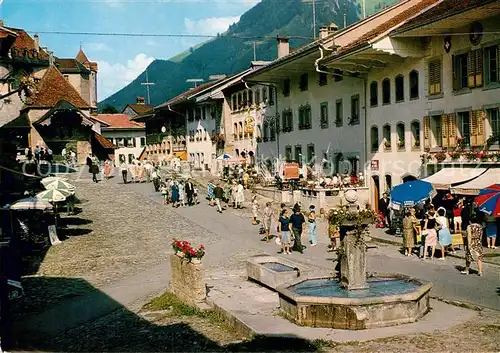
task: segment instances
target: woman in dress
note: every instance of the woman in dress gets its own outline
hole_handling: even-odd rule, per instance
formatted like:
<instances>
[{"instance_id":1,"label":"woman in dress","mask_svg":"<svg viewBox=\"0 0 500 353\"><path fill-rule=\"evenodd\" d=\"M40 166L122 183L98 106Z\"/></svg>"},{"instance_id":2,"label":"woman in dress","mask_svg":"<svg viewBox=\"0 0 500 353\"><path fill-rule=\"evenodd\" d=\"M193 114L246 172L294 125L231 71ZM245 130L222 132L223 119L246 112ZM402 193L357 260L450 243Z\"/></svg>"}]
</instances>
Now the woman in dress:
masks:
<instances>
[{"instance_id":1,"label":"woman in dress","mask_svg":"<svg viewBox=\"0 0 500 353\"><path fill-rule=\"evenodd\" d=\"M498 222L497 218L489 216L488 216L486 220L485 231L486 229L487 244L488 248L495 249L497 249L496 248L497 226Z\"/></svg>"},{"instance_id":2,"label":"woman in dress","mask_svg":"<svg viewBox=\"0 0 500 353\"><path fill-rule=\"evenodd\" d=\"M483 259L482 244L483 229L481 223L480 225L476 217L471 217L470 224L466 229L467 234L464 238L465 252L465 270L460 272L465 275L470 273L469 272L471 262L477 262L478 270L478 275L482 276L483 273L482 268Z\"/></svg>"},{"instance_id":3,"label":"woman in dress","mask_svg":"<svg viewBox=\"0 0 500 353\"><path fill-rule=\"evenodd\" d=\"M427 215L427 219L425 221L424 226L424 230L422 234L425 238L423 257L424 261L427 257L429 247L432 249L431 254L431 258L434 258L435 249L437 242L437 232L435 228L437 224L435 217L435 212L433 207L431 207Z\"/></svg>"},{"instance_id":4,"label":"woman in dress","mask_svg":"<svg viewBox=\"0 0 500 353\"><path fill-rule=\"evenodd\" d=\"M215 186L212 181L210 181L207 187L207 197L209 201L209 205L212 206L214 206L214 198L215 200L214 190Z\"/></svg>"},{"instance_id":5,"label":"woman in dress","mask_svg":"<svg viewBox=\"0 0 500 353\"><path fill-rule=\"evenodd\" d=\"M231 197L231 185L228 180L228 182L225 183L224 188L224 200L226 203L226 204L230 201Z\"/></svg>"},{"instance_id":6,"label":"woman in dress","mask_svg":"<svg viewBox=\"0 0 500 353\"><path fill-rule=\"evenodd\" d=\"M180 206L184 207L185 205L185 185L183 181L182 180L178 183L179 197L179 202Z\"/></svg>"},{"instance_id":7,"label":"woman in dress","mask_svg":"<svg viewBox=\"0 0 500 353\"><path fill-rule=\"evenodd\" d=\"M253 225L257 225L258 223L258 217L259 205L257 199L257 195L254 195L252 198L252 217L253 215L252 223Z\"/></svg>"},{"instance_id":8,"label":"woman in dress","mask_svg":"<svg viewBox=\"0 0 500 353\"><path fill-rule=\"evenodd\" d=\"M288 216L288 212L286 209L282 210L279 218L278 231L280 233L282 253L285 254L291 254L290 247L290 235L291 229L290 220Z\"/></svg>"},{"instance_id":9,"label":"woman in dress","mask_svg":"<svg viewBox=\"0 0 500 353\"><path fill-rule=\"evenodd\" d=\"M106 160L104 164L104 176L107 181L108 181L111 170L111 164L109 160Z\"/></svg>"},{"instance_id":10,"label":"woman in dress","mask_svg":"<svg viewBox=\"0 0 500 353\"><path fill-rule=\"evenodd\" d=\"M178 207L179 197L179 190L177 181L174 181L171 187L171 198L173 205L173 207Z\"/></svg>"},{"instance_id":11,"label":"woman in dress","mask_svg":"<svg viewBox=\"0 0 500 353\"><path fill-rule=\"evenodd\" d=\"M245 200L244 193L244 188L240 181L240 183L237 185L236 192L236 208L242 208Z\"/></svg>"},{"instance_id":12,"label":"woman in dress","mask_svg":"<svg viewBox=\"0 0 500 353\"><path fill-rule=\"evenodd\" d=\"M419 223L415 215L415 208L411 208L407 211L403 221L403 245L405 253L405 256L412 256L412 252L415 245L415 228Z\"/></svg>"},{"instance_id":13,"label":"woman in dress","mask_svg":"<svg viewBox=\"0 0 500 353\"><path fill-rule=\"evenodd\" d=\"M451 234L449 228L449 222L446 216L446 210L442 207L438 209L438 217L436 218L437 224L439 228L438 233L438 240L441 246L442 255L441 260L445 260L446 249L451 246L452 242Z\"/></svg>"},{"instance_id":14,"label":"woman in dress","mask_svg":"<svg viewBox=\"0 0 500 353\"><path fill-rule=\"evenodd\" d=\"M311 247L313 247L317 245L316 232L316 215L315 206L311 205L309 208L308 222L309 232L310 244L311 242Z\"/></svg>"}]
</instances>

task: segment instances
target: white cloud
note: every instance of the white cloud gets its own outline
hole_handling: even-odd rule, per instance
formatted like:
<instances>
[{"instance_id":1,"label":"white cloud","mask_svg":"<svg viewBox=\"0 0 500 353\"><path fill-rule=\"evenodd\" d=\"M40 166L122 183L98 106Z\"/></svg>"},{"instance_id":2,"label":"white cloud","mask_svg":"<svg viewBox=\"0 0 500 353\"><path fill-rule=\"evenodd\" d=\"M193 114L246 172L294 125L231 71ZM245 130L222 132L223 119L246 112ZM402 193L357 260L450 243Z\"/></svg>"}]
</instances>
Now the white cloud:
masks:
<instances>
[{"instance_id":1,"label":"white cloud","mask_svg":"<svg viewBox=\"0 0 500 353\"><path fill-rule=\"evenodd\" d=\"M230 25L239 21L240 16L233 16L229 17L213 17L205 18L198 20L192 20L188 18L184 18L184 23L188 34L216 35L218 33L223 33L228 29Z\"/></svg>"},{"instance_id":2,"label":"white cloud","mask_svg":"<svg viewBox=\"0 0 500 353\"><path fill-rule=\"evenodd\" d=\"M128 60L126 64L118 63L110 63L106 61L98 61L99 68L98 79L99 80L98 87L99 102L100 101L114 93L131 82L153 62L154 58L150 57L143 53L139 53L133 60Z\"/></svg>"}]
</instances>

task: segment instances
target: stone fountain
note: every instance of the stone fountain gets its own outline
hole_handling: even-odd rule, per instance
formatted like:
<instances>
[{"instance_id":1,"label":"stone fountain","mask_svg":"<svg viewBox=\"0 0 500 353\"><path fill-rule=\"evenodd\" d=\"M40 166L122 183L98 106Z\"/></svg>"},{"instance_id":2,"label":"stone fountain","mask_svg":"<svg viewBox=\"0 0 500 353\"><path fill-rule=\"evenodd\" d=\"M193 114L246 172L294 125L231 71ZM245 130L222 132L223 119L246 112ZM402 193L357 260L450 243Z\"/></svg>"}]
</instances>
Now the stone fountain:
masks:
<instances>
[{"instance_id":1,"label":"stone fountain","mask_svg":"<svg viewBox=\"0 0 500 353\"><path fill-rule=\"evenodd\" d=\"M366 274L366 245L363 232L367 228L367 224L361 226L346 222L341 227L341 249L338 253L339 275L331 277L319 277L295 280L277 288L282 313L291 320L300 325L355 330L396 325L415 322L429 311L429 293L433 285L407 276L395 274ZM357 198L353 195L346 194L349 212L355 212L360 208L356 204Z\"/></svg>"}]
</instances>

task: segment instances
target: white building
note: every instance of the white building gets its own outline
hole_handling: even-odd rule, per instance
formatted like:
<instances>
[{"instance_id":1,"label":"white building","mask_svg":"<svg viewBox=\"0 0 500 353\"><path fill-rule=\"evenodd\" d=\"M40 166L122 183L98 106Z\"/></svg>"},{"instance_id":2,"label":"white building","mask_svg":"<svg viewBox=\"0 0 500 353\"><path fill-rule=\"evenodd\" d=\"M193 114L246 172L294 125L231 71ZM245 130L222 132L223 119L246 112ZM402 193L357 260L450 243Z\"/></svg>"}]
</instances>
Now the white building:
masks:
<instances>
[{"instance_id":1,"label":"white building","mask_svg":"<svg viewBox=\"0 0 500 353\"><path fill-rule=\"evenodd\" d=\"M138 160L146 145L146 134L144 124L133 121L125 114L99 114L93 118L100 122L100 126L101 134L116 146L114 160L115 165L118 166L124 161L130 164L134 158Z\"/></svg>"},{"instance_id":2,"label":"white building","mask_svg":"<svg viewBox=\"0 0 500 353\"><path fill-rule=\"evenodd\" d=\"M372 201L376 204L382 192L405 181L424 177L430 172L434 172L453 162L460 162L463 167L458 171L444 170L428 179L440 187L448 189L465 181L476 178L490 167L478 168L480 164L492 164L494 157L485 157L479 164L476 158L466 158L474 148L482 150L488 136L500 133L498 110L500 106L499 83L499 51L500 36L496 31L500 10L496 1L485 1L472 3L444 0L440 1L421 1L401 14L389 24L377 27L355 45L341 48L333 55L320 63L331 69L340 69L356 72L365 78L365 93L367 98L366 147L370 165L369 172L372 190ZM493 183L494 178L486 178ZM497 148L494 144L489 150ZM443 161L438 164L436 158Z\"/></svg>"}]
</instances>

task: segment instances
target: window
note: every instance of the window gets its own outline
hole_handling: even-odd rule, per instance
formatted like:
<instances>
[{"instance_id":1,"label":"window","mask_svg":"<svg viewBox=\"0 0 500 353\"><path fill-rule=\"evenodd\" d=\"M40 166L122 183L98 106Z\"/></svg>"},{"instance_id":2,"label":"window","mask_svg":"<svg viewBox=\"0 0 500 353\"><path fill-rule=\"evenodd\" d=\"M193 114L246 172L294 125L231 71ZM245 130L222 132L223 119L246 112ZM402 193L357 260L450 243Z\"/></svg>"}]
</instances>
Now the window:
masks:
<instances>
[{"instance_id":1,"label":"window","mask_svg":"<svg viewBox=\"0 0 500 353\"><path fill-rule=\"evenodd\" d=\"M240 139L243 138L244 135L243 124L242 122L239 122L238 127L238 131Z\"/></svg>"},{"instance_id":2,"label":"window","mask_svg":"<svg viewBox=\"0 0 500 353\"><path fill-rule=\"evenodd\" d=\"M66 80L69 81L69 75L63 75Z\"/></svg>"},{"instance_id":3,"label":"window","mask_svg":"<svg viewBox=\"0 0 500 353\"><path fill-rule=\"evenodd\" d=\"M411 124L412 147L414 149L420 149L420 122L418 121L413 121Z\"/></svg>"},{"instance_id":4,"label":"window","mask_svg":"<svg viewBox=\"0 0 500 353\"><path fill-rule=\"evenodd\" d=\"M486 68L485 72L486 76L486 81L488 84L495 83L500 83L499 74L499 67L500 69L499 60L499 46L497 45L485 48L485 58Z\"/></svg>"},{"instance_id":5,"label":"window","mask_svg":"<svg viewBox=\"0 0 500 353\"><path fill-rule=\"evenodd\" d=\"M257 89L255 92L255 102L258 106L261 102L261 98L260 89Z\"/></svg>"},{"instance_id":6,"label":"window","mask_svg":"<svg viewBox=\"0 0 500 353\"><path fill-rule=\"evenodd\" d=\"M290 95L291 84L290 79L286 79L284 80L283 89L283 94L286 98L287 97Z\"/></svg>"},{"instance_id":7,"label":"window","mask_svg":"<svg viewBox=\"0 0 500 353\"><path fill-rule=\"evenodd\" d=\"M242 109L243 105L242 93L239 93L238 96L238 110L241 109Z\"/></svg>"},{"instance_id":8,"label":"window","mask_svg":"<svg viewBox=\"0 0 500 353\"><path fill-rule=\"evenodd\" d=\"M311 108L309 104L306 105L299 108L299 129L310 129L311 127L311 119L312 121L311 114Z\"/></svg>"},{"instance_id":9,"label":"window","mask_svg":"<svg viewBox=\"0 0 500 353\"><path fill-rule=\"evenodd\" d=\"M336 113L336 117L335 121L336 127L341 127L343 124L343 106L342 101L341 99L336 101L335 111Z\"/></svg>"},{"instance_id":10,"label":"window","mask_svg":"<svg viewBox=\"0 0 500 353\"><path fill-rule=\"evenodd\" d=\"M491 129L491 133L492 135L497 137L498 139L500 136L500 118L499 109L497 108L498 109L493 109L487 110L488 117Z\"/></svg>"},{"instance_id":11,"label":"window","mask_svg":"<svg viewBox=\"0 0 500 353\"><path fill-rule=\"evenodd\" d=\"M146 139L145 137L141 137L140 140L140 146L143 147L146 145Z\"/></svg>"},{"instance_id":12,"label":"window","mask_svg":"<svg viewBox=\"0 0 500 353\"><path fill-rule=\"evenodd\" d=\"M244 91L243 94L243 100L242 104L245 108L248 104L248 95L247 91Z\"/></svg>"},{"instance_id":13,"label":"window","mask_svg":"<svg viewBox=\"0 0 500 353\"><path fill-rule=\"evenodd\" d=\"M327 74L325 73L319 73L319 77L318 82L319 86L323 86L327 85Z\"/></svg>"},{"instance_id":14,"label":"window","mask_svg":"<svg viewBox=\"0 0 500 353\"><path fill-rule=\"evenodd\" d=\"M431 129L434 140L437 147L441 147L443 143L442 133L441 116L442 115L436 115L431 117Z\"/></svg>"},{"instance_id":15,"label":"window","mask_svg":"<svg viewBox=\"0 0 500 353\"><path fill-rule=\"evenodd\" d=\"M335 69L334 72L335 72L334 76L334 80L335 82L339 82L343 80L343 74L342 70L338 69Z\"/></svg>"},{"instance_id":16,"label":"window","mask_svg":"<svg viewBox=\"0 0 500 353\"><path fill-rule=\"evenodd\" d=\"M202 119L204 120L206 119L207 109L209 108L205 106L201 108L202 110Z\"/></svg>"},{"instance_id":17,"label":"window","mask_svg":"<svg viewBox=\"0 0 500 353\"><path fill-rule=\"evenodd\" d=\"M391 126L388 124L387 124L383 126L383 134L384 146L384 150L388 150L390 151L392 147L391 140Z\"/></svg>"},{"instance_id":18,"label":"window","mask_svg":"<svg viewBox=\"0 0 500 353\"><path fill-rule=\"evenodd\" d=\"M269 127L268 122L264 122L263 129L263 140L264 142L268 141L269 137Z\"/></svg>"},{"instance_id":19,"label":"window","mask_svg":"<svg viewBox=\"0 0 500 353\"><path fill-rule=\"evenodd\" d=\"M232 110L234 111L238 109L237 106L237 97L238 96L234 95L232 97Z\"/></svg>"},{"instance_id":20,"label":"window","mask_svg":"<svg viewBox=\"0 0 500 353\"><path fill-rule=\"evenodd\" d=\"M404 76L402 75L397 75L395 79L395 96L396 102L403 102L404 100Z\"/></svg>"},{"instance_id":21,"label":"window","mask_svg":"<svg viewBox=\"0 0 500 353\"><path fill-rule=\"evenodd\" d=\"M233 135L235 139L237 138L238 134L238 127L237 123L234 123L233 128Z\"/></svg>"},{"instance_id":22,"label":"window","mask_svg":"<svg viewBox=\"0 0 500 353\"><path fill-rule=\"evenodd\" d=\"M270 106L274 105L274 87L269 87L269 102L268 102Z\"/></svg>"},{"instance_id":23,"label":"window","mask_svg":"<svg viewBox=\"0 0 500 353\"><path fill-rule=\"evenodd\" d=\"M470 145L470 112L461 112L457 114L458 120L458 125L460 137L464 139L466 145Z\"/></svg>"},{"instance_id":24,"label":"window","mask_svg":"<svg viewBox=\"0 0 500 353\"><path fill-rule=\"evenodd\" d=\"M468 87L468 53L464 53L466 54L456 55L454 59L455 65L455 70L454 74L455 82L454 89L457 90Z\"/></svg>"},{"instance_id":25,"label":"window","mask_svg":"<svg viewBox=\"0 0 500 353\"><path fill-rule=\"evenodd\" d=\"M262 90L262 101L267 104L268 100L267 92L267 88L265 86Z\"/></svg>"},{"instance_id":26,"label":"window","mask_svg":"<svg viewBox=\"0 0 500 353\"><path fill-rule=\"evenodd\" d=\"M323 102L325 103L321 103L320 108L320 125L322 129L324 129L328 128L329 123L328 122L328 102Z\"/></svg>"},{"instance_id":27,"label":"window","mask_svg":"<svg viewBox=\"0 0 500 353\"><path fill-rule=\"evenodd\" d=\"M198 121L199 120L201 119L202 111L201 113L201 109L202 108L199 107L195 108L195 117Z\"/></svg>"},{"instance_id":28,"label":"window","mask_svg":"<svg viewBox=\"0 0 500 353\"><path fill-rule=\"evenodd\" d=\"M306 73L304 73L300 75L299 85L299 89L302 91L307 91L308 89L308 74Z\"/></svg>"},{"instance_id":29,"label":"window","mask_svg":"<svg viewBox=\"0 0 500 353\"><path fill-rule=\"evenodd\" d=\"M397 148L400 150L404 150L406 145L405 136L405 127L404 123L401 122L396 125L397 138L398 138L397 144Z\"/></svg>"},{"instance_id":30,"label":"window","mask_svg":"<svg viewBox=\"0 0 500 353\"><path fill-rule=\"evenodd\" d=\"M375 81L373 81L370 85L370 106L373 107L377 106L378 104L378 83Z\"/></svg>"},{"instance_id":31,"label":"window","mask_svg":"<svg viewBox=\"0 0 500 353\"><path fill-rule=\"evenodd\" d=\"M276 139L276 126L275 122L271 122L270 125L270 141L275 141Z\"/></svg>"},{"instance_id":32,"label":"window","mask_svg":"<svg viewBox=\"0 0 500 353\"><path fill-rule=\"evenodd\" d=\"M308 144L307 149L307 164L313 166L315 161L315 148L314 144Z\"/></svg>"},{"instance_id":33,"label":"window","mask_svg":"<svg viewBox=\"0 0 500 353\"><path fill-rule=\"evenodd\" d=\"M391 102L391 97L390 80L391 79L387 78L382 81L382 93L383 97L382 98L383 104L390 104Z\"/></svg>"},{"instance_id":34,"label":"window","mask_svg":"<svg viewBox=\"0 0 500 353\"><path fill-rule=\"evenodd\" d=\"M194 119L193 115L191 113L191 109L187 108L185 114L188 121L193 121ZM234 97L233 98L234 100Z\"/></svg>"},{"instance_id":35,"label":"window","mask_svg":"<svg viewBox=\"0 0 500 353\"><path fill-rule=\"evenodd\" d=\"M372 152L377 152L379 148L379 133L378 128L377 126L373 126L372 128L371 126L371 131L370 136L371 134L371 148Z\"/></svg>"},{"instance_id":36,"label":"window","mask_svg":"<svg viewBox=\"0 0 500 353\"><path fill-rule=\"evenodd\" d=\"M285 158L287 162L293 161L292 160L292 147L290 146L286 146L285 149Z\"/></svg>"},{"instance_id":37,"label":"window","mask_svg":"<svg viewBox=\"0 0 500 353\"><path fill-rule=\"evenodd\" d=\"M282 131L284 132L288 132L293 130L293 116L292 111L291 109L287 109L282 112Z\"/></svg>"},{"instance_id":38,"label":"window","mask_svg":"<svg viewBox=\"0 0 500 353\"><path fill-rule=\"evenodd\" d=\"M298 162L300 167L302 167L303 158L302 151L302 146L300 145L296 145L295 148L295 161Z\"/></svg>"},{"instance_id":39,"label":"window","mask_svg":"<svg viewBox=\"0 0 500 353\"><path fill-rule=\"evenodd\" d=\"M351 116L349 121L349 125L358 125L360 121L360 102L359 95L355 95L351 97Z\"/></svg>"},{"instance_id":40,"label":"window","mask_svg":"<svg viewBox=\"0 0 500 353\"><path fill-rule=\"evenodd\" d=\"M428 76L429 88L429 95L437 95L441 94L441 61L439 60L434 60L429 62L428 67L428 72L429 78Z\"/></svg>"},{"instance_id":41,"label":"window","mask_svg":"<svg viewBox=\"0 0 500 353\"><path fill-rule=\"evenodd\" d=\"M411 71L409 75L410 91L410 99L418 99L419 97L419 75L418 71L414 70L412 71Z\"/></svg>"}]
</instances>

